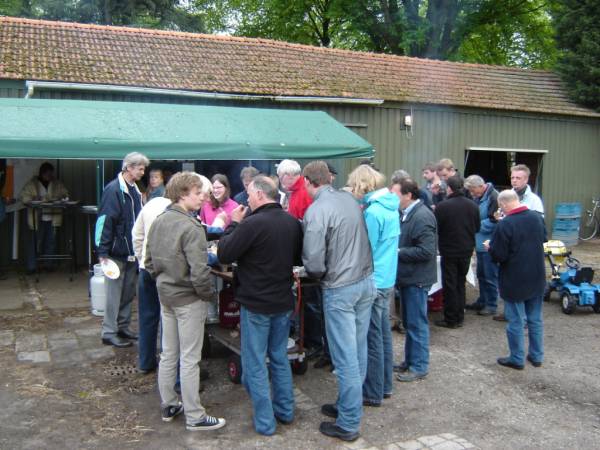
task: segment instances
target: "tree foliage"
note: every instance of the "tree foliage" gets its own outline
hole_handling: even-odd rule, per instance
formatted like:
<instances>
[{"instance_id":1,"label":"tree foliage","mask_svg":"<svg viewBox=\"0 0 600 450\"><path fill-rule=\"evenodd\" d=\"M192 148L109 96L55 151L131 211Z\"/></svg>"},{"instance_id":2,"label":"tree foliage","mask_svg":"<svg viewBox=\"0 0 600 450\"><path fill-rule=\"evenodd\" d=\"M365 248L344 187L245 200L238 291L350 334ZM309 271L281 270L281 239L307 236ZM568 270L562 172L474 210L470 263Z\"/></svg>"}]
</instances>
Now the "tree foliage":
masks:
<instances>
[{"instance_id":1,"label":"tree foliage","mask_svg":"<svg viewBox=\"0 0 600 450\"><path fill-rule=\"evenodd\" d=\"M556 5L554 12L556 20L557 42L560 53L559 60L557 67L563 78L574 101L588 106L600 111L600 6L597 0L559 0Z\"/></svg>"}]
</instances>

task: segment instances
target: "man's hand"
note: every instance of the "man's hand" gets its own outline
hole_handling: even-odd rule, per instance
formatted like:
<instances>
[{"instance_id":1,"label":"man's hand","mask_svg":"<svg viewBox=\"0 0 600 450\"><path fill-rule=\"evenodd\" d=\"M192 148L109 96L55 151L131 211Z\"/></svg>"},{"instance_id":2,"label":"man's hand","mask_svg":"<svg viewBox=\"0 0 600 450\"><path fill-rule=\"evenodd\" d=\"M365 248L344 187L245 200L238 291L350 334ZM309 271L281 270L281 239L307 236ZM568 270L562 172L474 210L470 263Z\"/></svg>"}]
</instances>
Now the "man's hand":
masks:
<instances>
[{"instance_id":1,"label":"man's hand","mask_svg":"<svg viewBox=\"0 0 600 450\"><path fill-rule=\"evenodd\" d=\"M488 239L483 242L483 245L486 251L489 251L490 245L490 240Z\"/></svg>"},{"instance_id":2,"label":"man's hand","mask_svg":"<svg viewBox=\"0 0 600 450\"><path fill-rule=\"evenodd\" d=\"M242 220L245 216L248 210L248 208L243 205L238 205L231 213L231 218L233 222L241 222Z\"/></svg>"}]
</instances>

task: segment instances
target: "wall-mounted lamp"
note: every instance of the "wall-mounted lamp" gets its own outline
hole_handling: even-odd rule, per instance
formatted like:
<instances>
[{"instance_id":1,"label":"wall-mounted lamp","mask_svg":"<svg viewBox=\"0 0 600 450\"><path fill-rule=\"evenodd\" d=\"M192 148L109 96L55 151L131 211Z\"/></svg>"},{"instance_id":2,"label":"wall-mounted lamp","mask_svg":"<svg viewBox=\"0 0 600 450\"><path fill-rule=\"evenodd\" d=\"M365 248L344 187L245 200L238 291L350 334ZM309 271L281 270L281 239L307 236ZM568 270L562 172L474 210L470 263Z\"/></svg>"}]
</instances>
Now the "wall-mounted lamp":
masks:
<instances>
[{"instance_id":1,"label":"wall-mounted lamp","mask_svg":"<svg viewBox=\"0 0 600 450\"><path fill-rule=\"evenodd\" d=\"M406 128L408 128L412 127L412 115L406 115L404 118L404 124Z\"/></svg>"},{"instance_id":2,"label":"wall-mounted lamp","mask_svg":"<svg viewBox=\"0 0 600 450\"><path fill-rule=\"evenodd\" d=\"M413 136L413 111L411 107L410 114L406 114L403 119L403 122L404 128L407 138L409 138Z\"/></svg>"}]
</instances>

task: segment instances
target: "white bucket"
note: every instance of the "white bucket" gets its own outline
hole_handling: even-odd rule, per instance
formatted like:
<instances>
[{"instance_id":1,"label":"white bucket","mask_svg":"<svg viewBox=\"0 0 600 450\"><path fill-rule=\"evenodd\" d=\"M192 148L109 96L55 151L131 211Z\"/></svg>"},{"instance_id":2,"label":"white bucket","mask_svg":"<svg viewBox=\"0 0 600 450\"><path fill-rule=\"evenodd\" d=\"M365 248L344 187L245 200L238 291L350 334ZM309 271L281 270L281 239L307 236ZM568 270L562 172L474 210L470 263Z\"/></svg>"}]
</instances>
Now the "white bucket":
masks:
<instances>
[{"instance_id":1,"label":"white bucket","mask_svg":"<svg viewBox=\"0 0 600 450\"><path fill-rule=\"evenodd\" d=\"M100 264L94 264L94 275L90 279L91 308L92 314L96 316L104 316L104 312L106 304L106 290L104 273Z\"/></svg>"}]
</instances>

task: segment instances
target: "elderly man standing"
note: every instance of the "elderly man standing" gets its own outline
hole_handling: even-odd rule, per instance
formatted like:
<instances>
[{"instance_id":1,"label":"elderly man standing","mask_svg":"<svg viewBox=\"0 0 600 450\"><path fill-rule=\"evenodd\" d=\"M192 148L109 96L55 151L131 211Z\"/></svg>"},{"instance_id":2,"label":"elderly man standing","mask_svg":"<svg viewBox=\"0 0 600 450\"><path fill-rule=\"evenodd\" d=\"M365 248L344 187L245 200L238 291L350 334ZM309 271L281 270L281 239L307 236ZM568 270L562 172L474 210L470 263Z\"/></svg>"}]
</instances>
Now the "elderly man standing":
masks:
<instances>
[{"instance_id":1,"label":"elderly man standing","mask_svg":"<svg viewBox=\"0 0 600 450\"><path fill-rule=\"evenodd\" d=\"M156 282L161 305L162 339L162 353L159 366L158 385L161 398L162 421L169 422L185 411L187 430L194 431L214 430L223 427L226 420L208 415L199 400L199 366L209 302L216 297L207 261L207 246L205 233L202 224L191 214L200 208L204 200L201 180L196 173L180 172L172 176L166 188L166 195L173 203L155 219L148 233L145 260L145 269ZM179 402L174 386L176 380L178 363L181 371L181 389L183 405Z\"/></svg>"},{"instance_id":2,"label":"elderly man standing","mask_svg":"<svg viewBox=\"0 0 600 450\"><path fill-rule=\"evenodd\" d=\"M329 347L338 383L338 397L336 403L323 405L322 413L330 417L336 418L336 422L321 422L320 431L326 435L348 441L356 440L359 436L360 421L362 416L362 386L366 375L367 363L367 336L373 302L376 297L376 290L373 278L373 259L365 222L360 207L351 194L334 189L330 184L331 179L326 162L315 161L308 164L303 171L307 191L313 199L313 203L306 212L303 224L304 228L303 263L309 276L319 280L323 291L323 305Z\"/></svg>"},{"instance_id":3,"label":"elderly man standing","mask_svg":"<svg viewBox=\"0 0 600 450\"><path fill-rule=\"evenodd\" d=\"M102 330L102 342L107 345L112 345L116 347L126 347L131 345L130 339L137 339L137 335L128 329L131 319L131 304L135 295L138 265L136 261L132 239L132 230L136 219L142 208L142 195L136 184L142 177L146 168L149 164L149 160L141 153L134 152L126 155L123 161L121 173L105 187L98 211L98 218L96 224L96 242L97 252L100 262L104 263L110 258L119 266L120 274L116 280L105 277L106 295L106 304Z\"/></svg>"},{"instance_id":4,"label":"elderly man standing","mask_svg":"<svg viewBox=\"0 0 600 450\"><path fill-rule=\"evenodd\" d=\"M241 305L240 323L241 337L242 381L252 400L255 430L260 434L271 435L276 431L276 421L285 424L292 423L294 416L294 400L291 370L287 355L287 345L290 328L290 318L295 301L292 293L293 275L293 266L300 264L302 247L302 229L300 223L284 211L278 202L279 192L274 182L268 176L256 176L248 186L248 200L252 213L243 219L248 209L241 205L232 212L232 222L226 229L219 242L218 257L220 262L228 264L237 261L236 280L236 299ZM269 359L269 368L266 362L267 355Z\"/></svg>"},{"instance_id":5,"label":"elderly man standing","mask_svg":"<svg viewBox=\"0 0 600 450\"><path fill-rule=\"evenodd\" d=\"M281 186L289 193L288 206L288 213L297 219L302 220L304 216L305 212L312 202L311 198L307 192L304 178L301 174L301 167L296 161L287 159L280 162L277 168L277 174L280 180Z\"/></svg>"},{"instance_id":6,"label":"elderly man standing","mask_svg":"<svg viewBox=\"0 0 600 450\"><path fill-rule=\"evenodd\" d=\"M427 313L427 296L430 286L437 282L436 258L437 254L437 236L436 221L433 214L419 199L419 188L416 182L410 179L404 179L393 184L391 188L399 197L402 211L401 228L398 256L397 286L399 287L402 299L402 318L406 333L404 362L399 367L398 381L410 382L427 377L429 364L429 327Z\"/></svg>"},{"instance_id":7,"label":"elderly man standing","mask_svg":"<svg viewBox=\"0 0 600 450\"><path fill-rule=\"evenodd\" d=\"M531 172L527 166L523 164L519 164L511 167L511 185L513 189L518 195L520 201L523 205L527 206L529 210L536 211L543 216L544 214L544 208L543 203L539 196L534 193L528 183Z\"/></svg>"},{"instance_id":8,"label":"elderly man standing","mask_svg":"<svg viewBox=\"0 0 600 450\"><path fill-rule=\"evenodd\" d=\"M442 280L444 300L444 319L435 321L434 324L441 327L454 328L462 327L464 319L465 295L465 284L471 256L475 246L475 235L480 228L479 208L470 199L466 198L463 192L463 181L460 176L456 175L447 179L447 199L437 205L435 212L438 227L439 247L441 256Z\"/></svg>"},{"instance_id":9,"label":"elderly man standing","mask_svg":"<svg viewBox=\"0 0 600 450\"><path fill-rule=\"evenodd\" d=\"M499 264L499 279L500 293L505 302L505 315L508 322L506 329L510 353L508 357L498 358L498 364L520 370L524 368L525 361L524 344L524 324L528 324L529 350L526 358L534 367L541 367L543 360L543 328L542 305L546 282L543 244L546 240L546 230L542 216L519 202L518 193L507 189L499 194L498 202L505 216L499 223L488 246L491 258ZM526 267L522 266L526 261Z\"/></svg>"},{"instance_id":10,"label":"elderly man standing","mask_svg":"<svg viewBox=\"0 0 600 450\"><path fill-rule=\"evenodd\" d=\"M479 296L477 301L466 305L466 309L477 311L479 315L487 316L496 314L498 295L498 265L492 260L483 243L491 238L497 223L495 216L498 206L497 198L498 194L491 182L486 183L479 175L471 175L465 181L465 186L470 193L473 200L479 207L480 225L479 231L476 235L477 275L479 286Z\"/></svg>"}]
</instances>

